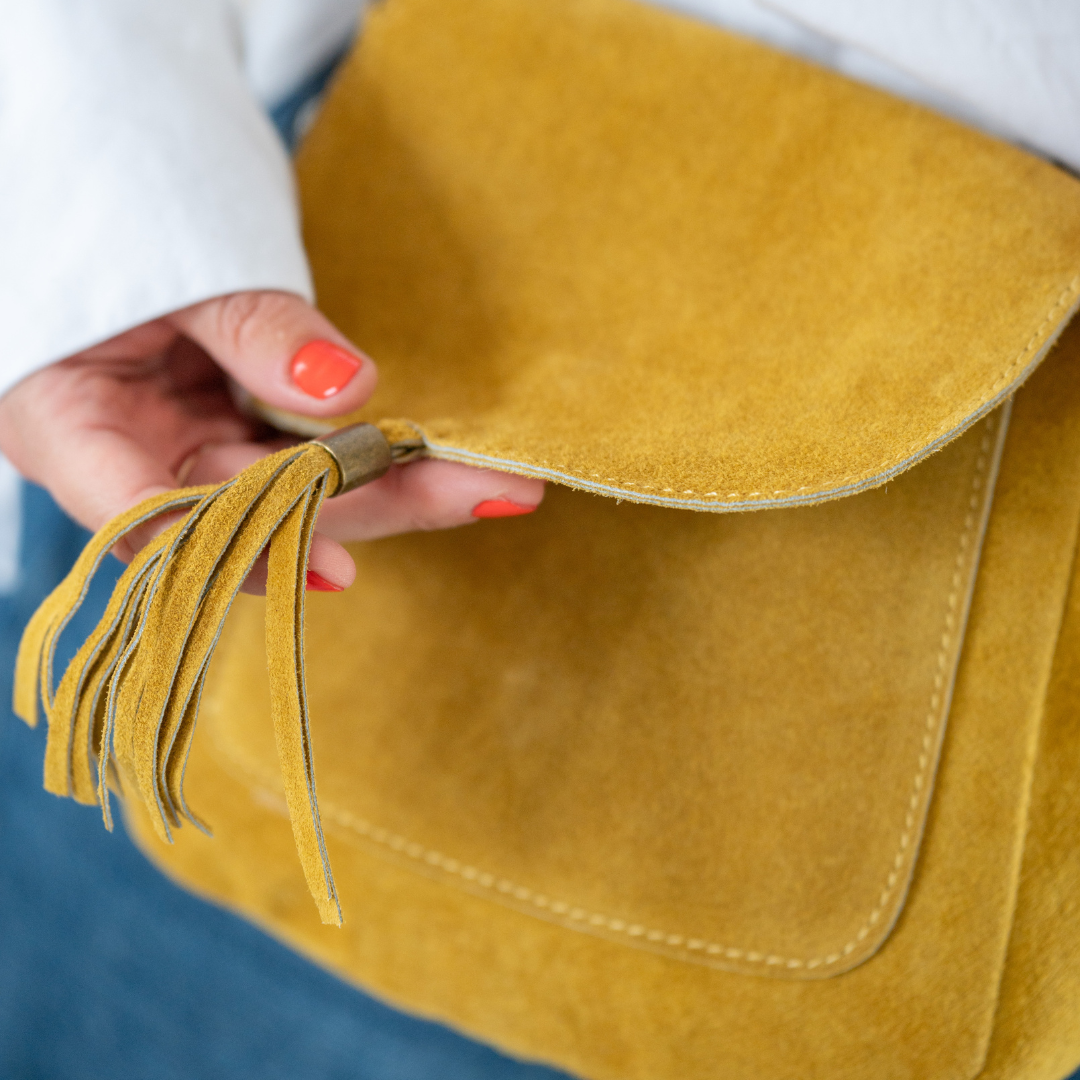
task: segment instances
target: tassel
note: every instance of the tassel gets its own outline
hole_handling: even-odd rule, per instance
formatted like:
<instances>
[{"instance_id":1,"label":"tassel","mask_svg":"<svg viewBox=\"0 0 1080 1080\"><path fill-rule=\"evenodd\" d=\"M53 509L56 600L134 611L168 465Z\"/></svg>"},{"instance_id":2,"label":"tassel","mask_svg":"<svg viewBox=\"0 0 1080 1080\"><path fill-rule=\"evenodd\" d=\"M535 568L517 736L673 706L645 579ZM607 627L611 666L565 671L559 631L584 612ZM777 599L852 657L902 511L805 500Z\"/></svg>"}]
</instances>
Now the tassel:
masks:
<instances>
[{"instance_id":1,"label":"tassel","mask_svg":"<svg viewBox=\"0 0 1080 1080\"><path fill-rule=\"evenodd\" d=\"M341 924L342 917L319 818L304 677L303 634L307 563L316 519L323 500L380 477L392 462L392 448L373 425L359 424L265 457L225 484L184 489L155 496L115 519L94 536L68 575L32 616L20 644L15 673L14 712L30 725L36 725L39 697L48 721L44 787L51 792L101 807L107 829L112 827L110 787L143 800L157 834L167 843L184 820L209 832L184 801L183 780L208 666L232 602L259 555L268 548L266 635L273 724L292 829L305 876L324 923ZM90 580L112 547L135 528L162 514L180 511L184 515L140 550L119 580L101 620L69 664L54 691L54 664L58 638L86 597Z\"/></svg>"}]
</instances>

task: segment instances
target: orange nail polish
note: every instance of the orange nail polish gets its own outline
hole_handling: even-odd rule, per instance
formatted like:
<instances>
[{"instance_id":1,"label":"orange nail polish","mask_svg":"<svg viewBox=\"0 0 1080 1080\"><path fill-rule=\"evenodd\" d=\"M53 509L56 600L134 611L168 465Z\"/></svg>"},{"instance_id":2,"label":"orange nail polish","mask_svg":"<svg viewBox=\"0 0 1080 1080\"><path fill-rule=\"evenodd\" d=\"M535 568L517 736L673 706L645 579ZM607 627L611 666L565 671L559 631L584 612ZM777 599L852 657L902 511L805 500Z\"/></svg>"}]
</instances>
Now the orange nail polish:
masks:
<instances>
[{"instance_id":1,"label":"orange nail polish","mask_svg":"<svg viewBox=\"0 0 1080 1080\"><path fill-rule=\"evenodd\" d=\"M484 500L472 509L472 516L476 518L498 518L523 515L531 513L535 510L537 506L529 506L516 503L506 499Z\"/></svg>"},{"instance_id":2,"label":"orange nail polish","mask_svg":"<svg viewBox=\"0 0 1080 1080\"><path fill-rule=\"evenodd\" d=\"M306 586L308 590L332 592L339 592L344 591L344 587L333 583L324 578L315 571L308 570L306 574Z\"/></svg>"},{"instance_id":3,"label":"orange nail polish","mask_svg":"<svg viewBox=\"0 0 1080 1080\"><path fill-rule=\"evenodd\" d=\"M293 382L305 393L315 398L326 399L341 391L360 368L362 361L351 353L325 340L316 340L308 343L298 350L291 362L290 371Z\"/></svg>"}]
</instances>

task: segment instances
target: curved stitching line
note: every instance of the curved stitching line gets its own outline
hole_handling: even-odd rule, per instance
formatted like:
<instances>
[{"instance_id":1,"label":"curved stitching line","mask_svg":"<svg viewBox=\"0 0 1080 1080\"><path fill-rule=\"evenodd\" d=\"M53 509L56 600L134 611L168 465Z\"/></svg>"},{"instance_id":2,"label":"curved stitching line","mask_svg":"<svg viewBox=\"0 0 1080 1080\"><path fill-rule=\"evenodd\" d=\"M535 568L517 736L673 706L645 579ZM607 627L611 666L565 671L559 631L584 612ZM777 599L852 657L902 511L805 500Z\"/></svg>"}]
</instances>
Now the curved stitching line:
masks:
<instances>
[{"instance_id":1,"label":"curved stitching line","mask_svg":"<svg viewBox=\"0 0 1080 1080\"><path fill-rule=\"evenodd\" d=\"M1069 321L1063 318L1056 334L1042 342L1043 331L1061 310L1080 294L1080 273L1070 282L1035 330L1025 347L984 393L992 395L979 408L951 427L946 420L939 425L929 443L910 445L908 456L897 455L874 467L869 476L820 482L808 495L797 494L809 490L810 484L798 488L773 490L769 498L762 492L732 492L722 497L716 492L700 493L686 489L680 494L700 496L694 499L678 498L673 487L661 488L659 495L647 495L627 488L653 489L651 484L591 474L592 479L552 466L545 460L536 465L437 443L428 438L419 425L413 425L429 452L439 458L503 469L550 480L619 499L675 508L723 511L793 507L856 494L887 482L936 451L993 411L1034 368L1041 358L1038 353L1048 351ZM1034 361L1016 375L1016 370L1025 360ZM796 493L784 498L775 498L792 489ZM830 489L829 482L839 485Z\"/></svg>"},{"instance_id":2,"label":"curved stitching line","mask_svg":"<svg viewBox=\"0 0 1080 1080\"><path fill-rule=\"evenodd\" d=\"M808 971L831 966L850 956L869 935L900 882L902 865L916 852L911 842L917 824L916 811L921 801L935 743L939 741L946 713L942 707L948 652L957 631L959 593L964 583L963 568L972 555L969 545L983 501L990 496L990 487L983 482L996 424L991 420L980 445L953 571L926 722L903 830L878 902L855 935L840 950L807 960L734 947L693 937L671 933L596 912L559 900L467 864L378 826L324 801L323 814L354 832L405 857L459 877L471 885L502 894L559 917L657 945L714 958ZM251 778L268 791L274 791L275 782L249 762L239 762L235 747L226 747L217 737L214 744L248 776L240 781L251 789Z\"/></svg>"}]
</instances>

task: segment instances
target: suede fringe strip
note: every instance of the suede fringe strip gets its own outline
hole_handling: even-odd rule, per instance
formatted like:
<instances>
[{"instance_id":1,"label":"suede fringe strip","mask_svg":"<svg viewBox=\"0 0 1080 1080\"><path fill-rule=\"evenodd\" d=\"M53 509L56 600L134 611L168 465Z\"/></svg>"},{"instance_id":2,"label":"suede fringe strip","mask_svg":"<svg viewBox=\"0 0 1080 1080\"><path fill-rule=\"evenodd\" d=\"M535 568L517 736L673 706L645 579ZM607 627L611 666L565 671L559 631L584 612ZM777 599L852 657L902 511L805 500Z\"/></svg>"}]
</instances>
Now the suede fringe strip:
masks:
<instances>
[{"instance_id":1,"label":"suede fringe strip","mask_svg":"<svg viewBox=\"0 0 1080 1080\"><path fill-rule=\"evenodd\" d=\"M25 630L17 658L13 711L31 726L36 725L39 698L49 722L44 785L52 793L99 805L111 830L110 788L143 800L159 837L171 843L173 829L186 820L209 832L183 798L184 773L209 663L232 602L259 555L268 548L266 639L273 723L291 822L304 873L324 923L341 925L342 917L319 819L304 677L303 635L306 573L315 520L325 494L338 486L337 465L323 447L310 443L266 457L223 485L183 489L152 497L109 523L92 539L66 578L38 609ZM122 575L99 623L55 684L54 667L58 638L86 597L90 580L115 543L157 515L179 511L185 515L141 549Z\"/></svg>"}]
</instances>

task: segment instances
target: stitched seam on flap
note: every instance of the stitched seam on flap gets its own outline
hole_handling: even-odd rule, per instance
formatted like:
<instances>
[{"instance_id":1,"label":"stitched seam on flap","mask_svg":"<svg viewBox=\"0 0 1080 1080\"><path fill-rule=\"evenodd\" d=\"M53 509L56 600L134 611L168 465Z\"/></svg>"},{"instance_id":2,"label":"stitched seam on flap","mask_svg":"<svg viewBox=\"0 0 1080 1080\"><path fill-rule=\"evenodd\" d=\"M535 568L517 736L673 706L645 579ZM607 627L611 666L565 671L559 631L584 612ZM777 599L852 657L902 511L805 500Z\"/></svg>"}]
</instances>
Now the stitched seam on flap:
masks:
<instances>
[{"instance_id":1,"label":"stitched seam on flap","mask_svg":"<svg viewBox=\"0 0 1080 1080\"><path fill-rule=\"evenodd\" d=\"M673 933L583 908L478 868L381 827L321 799L322 817L424 867L460 878L470 888L493 892L534 908L536 914L615 933L640 943L683 951L687 960L726 960L796 971L812 971L832 967L849 957L871 933L898 887L902 887L901 871L917 849L918 812L947 716L945 701L949 651L957 634L963 632L961 602L965 582L964 567L973 557L972 542L984 500L991 496L987 488L988 465L997 424L990 418L978 452L953 568L917 766L898 844L876 905L858 930L842 948L807 960L732 946L695 937ZM249 759L234 745L226 746L212 726L210 735L221 756L218 762L260 802L286 817L289 811L277 789L280 780Z\"/></svg>"},{"instance_id":2,"label":"stitched seam on flap","mask_svg":"<svg viewBox=\"0 0 1080 1080\"><path fill-rule=\"evenodd\" d=\"M521 472L603 493L613 497L667 506L698 509L762 509L805 504L857 493L886 482L924 458L991 412L1026 372L1025 366L1057 338L1044 339L1044 332L1049 325L1068 311L1080 295L1080 277L1079 273L1068 284L1034 331L1024 348L982 395L986 400L976 411L957 423L941 422L927 442L911 444L907 450L873 467L864 474L824 480L817 484L768 491L732 492L682 490L592 473L577 473L544 460L532 463L485 454L430 441L418 425L413 425L434 457Z\"/></svg>"}]
</instances>

